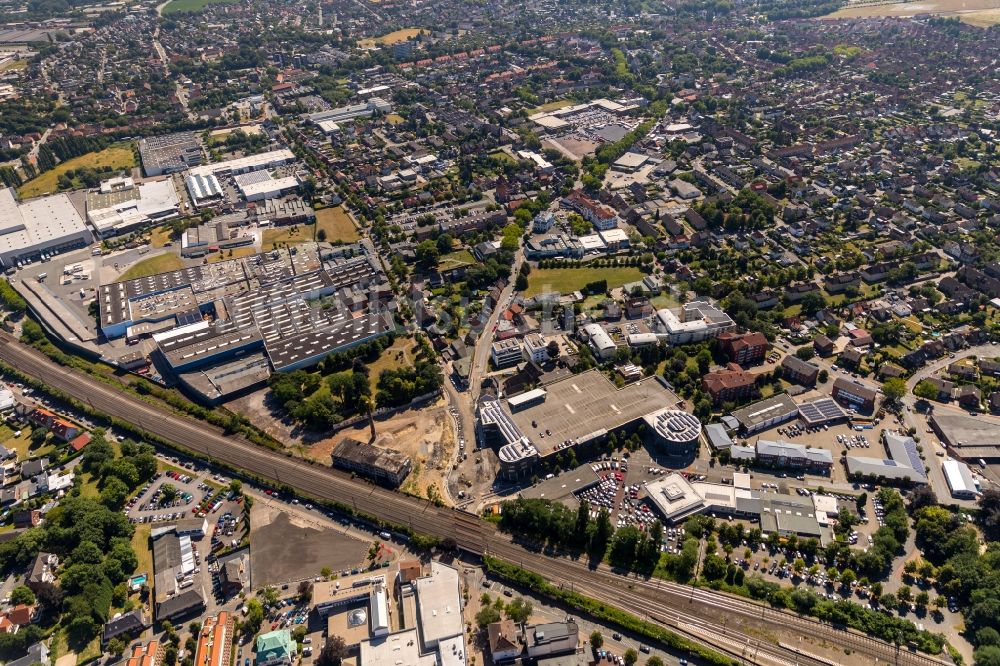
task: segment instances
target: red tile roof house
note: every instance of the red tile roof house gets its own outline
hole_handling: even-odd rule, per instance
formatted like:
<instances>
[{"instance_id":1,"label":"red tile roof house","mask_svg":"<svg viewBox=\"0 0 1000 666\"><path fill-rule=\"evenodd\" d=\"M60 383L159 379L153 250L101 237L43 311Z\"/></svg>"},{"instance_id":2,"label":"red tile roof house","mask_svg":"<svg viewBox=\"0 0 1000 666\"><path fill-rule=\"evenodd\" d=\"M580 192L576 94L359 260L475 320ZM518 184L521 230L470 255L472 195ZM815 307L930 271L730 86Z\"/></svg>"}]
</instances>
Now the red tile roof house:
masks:
<instances>
[{"instance_id":1,"label":"red tile roof house","mask_svg":"<svg viewBox=\"0 0 1000 666\"><path fill-rule=\"evenodd\" d=\"M74 452L82 451L91 441L91 437L89 433L82 433L69 442L69 448Z\"/></svg>"}]
</instances>

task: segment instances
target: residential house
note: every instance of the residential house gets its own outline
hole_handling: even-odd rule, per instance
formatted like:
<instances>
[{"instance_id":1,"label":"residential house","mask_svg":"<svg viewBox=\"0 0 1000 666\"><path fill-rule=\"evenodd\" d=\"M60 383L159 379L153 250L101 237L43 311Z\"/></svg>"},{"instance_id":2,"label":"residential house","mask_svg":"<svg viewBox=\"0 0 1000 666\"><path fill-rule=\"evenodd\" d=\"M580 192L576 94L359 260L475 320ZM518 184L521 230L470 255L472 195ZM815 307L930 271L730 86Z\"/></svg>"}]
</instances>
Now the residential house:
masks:
<instances>
[{"instance_id":1,"label":"residential house","mask_svg":"<svg viewBox=\"0 0 1000 666\"><path fill-rule=\"evenodd\" d=\"M971 410L979 410L982 400L982 393L980 389L973 385L961 385L957 391L957 401L963 408Z\"/></svg>"},{"instance_id":2,"label":"residential house","mask_svg":"<svg viewBox=\"0 0 1000 666\"><path fill-rule=\"evenodd\" d=\"M816 353L823 357L831 355L835 348L834 342L825 335L821 334L813 340L813 345Z\"/></svg>"},{"instance_id":3,"label":"residential house","mask_svg":"<svg viewBox=\"0 0 1000 666\"><path fill-rule=\"evenodd\" d=\"M780 365L782 378L790 382L806 386L812 386L816 383L819 372L819 367L813 364L803 360L794 355L787 355L783 359Z\"/></svg>"},{"instance_id":4,"label":"residential house","mask_svg":"<svg viewBox=\"0 0 1000 666\"><path fill-rule=\"evenodd\" d=\"M488 624L487 631L490 652L493 663L499 663L516 659L523 652L517 627L513 621L508 619Z\"/></svg>"},{"instance_id":5,"label":"residential house","mask_svg":"<svg viewBox=\"0 0 1000 666\"><path fill-rule=\"evenodd\" d=\"M738 365L731 363L722 370L705 374L702 380L702 386L716 404L729 401L738 401L755 396L757 392L755 375L745 371Z\"/></svg>"},{"instance_id":6,"label":"residential house","mask_svg":"<svg viewBox=\"0 0 1000 666\"><path fill-rule=\"evenodd\" d=\"M769 347L769 343L766 337L760 332L738 334L727 331L718 337L720 348L727 356L730 362L743 366L757 365L763 361Z\"/></svg>"},{"instance_id":7,"label":"residential house","mask_svg":"<svg viewBox=\"0 0 1000 666\"><path fill-rule=\"evenodd\" d=\"M59 559L57 555L49 553L39 552L34 559L26 574L26 586L36 592L44 586L54 584L56 580L55 572L59 565Z\"/></svg>"}]
</instances>

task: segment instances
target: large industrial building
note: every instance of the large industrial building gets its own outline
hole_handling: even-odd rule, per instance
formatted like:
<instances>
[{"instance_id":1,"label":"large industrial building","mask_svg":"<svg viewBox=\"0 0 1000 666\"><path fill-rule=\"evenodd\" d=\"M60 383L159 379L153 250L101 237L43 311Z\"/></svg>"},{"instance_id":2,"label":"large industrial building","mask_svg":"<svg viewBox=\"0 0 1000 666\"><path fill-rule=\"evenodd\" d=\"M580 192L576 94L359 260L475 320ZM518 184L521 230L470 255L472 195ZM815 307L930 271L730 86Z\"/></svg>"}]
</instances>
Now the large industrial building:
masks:
<instances>
[{"instance_id":1,"label":"large industrial building","mask_svg":"<svg viewBox=\"0 0 1000 666\"><path fill-rule=\"evenodd\" d=\"M555 454L564 449L604 439L612 432L635 430L641 424L648 425L646 417L663 426L663 431L657 431L655 424L649 432L665 446L671 436L670 449L679 451L691 446L700 434L700 425L695 418L677 411L678 397L656 377L640 380L619 389L597 369L548 383L521 394L502 399L484 396L478 406L477 434L483 444L497 448L500 461L500 473L503 478L514 479L528 474L539 458Z\"/></svg>"},{"instance_id":2,"label":"large industrial building","mask_svg":"<svg viewBox=\"0 0 1000 666\"><path fill-rule=\"evenodd\" d=\"M191 537L187 535L179 535L175 525L154 528L151 535L153 555L154 579L154 600L155 618L159 622L192 616L204 610L205 602L200 590L200 586L194 584L194 573L196 566Z\"/></svg>"},{"instance_id":3,"label":"large industrial building","mask_svg":"<svg viewBox=\"0 0 1000 666\"><path fill-rule=\"evenodd\" d=\"M334 466L351 471L391 487L398 487L411 471L412 462L409 457L396 450L364 443L349 437L341 441L334 449L331 455Z\"/></svg>"},{"instance_id":4,"label":"large industrial building","mask_svg":"<svg viewBox=\"0 0 1000 666\"><path fill-rule=\"evenodd\" d=\"M733 484L724 484L690 481L680 474L673 473L645 484L646 497L669 524L676 524L697 513L709 513L713 515L727 515L758 521L763 532L789 536L816 538L824 545L831 540L832 517L836 515L835 498L832 512L826 505L830 497L821 495L801 496L752 490L749 485L749 478L734 478Z\"/></svg>"},{"instance_id":5,"label":"large industrial building","mask_svg":"<svg viewBox=\"0 0 1000 666\"><path fill-rule=\"evenodd\" d=\"M328 134L338 130L337 124L358 118L365 118L370 117L376 113L390 113L393 105L379 97L371 97L367 101L357 104L309 114L303 117L317 125L324 133Z\"/></svg>"},{"instance_id":6,"label":"large industrial building","mask_svg":"<svg viewBox=\"0 0 1000 666\"><path fill-rule=\"evenodd\" d=\"M131 178L123 177L102 182L98 190L87 194L87 221L92 225L98 237L105 238L129 232L141 227L166 220L179 215L179 199L170 179L137 184Z\"/></svg>"},{"instance_id":7,"label":"large industrial building","mask_svg":"<svg viewBox=\"0 0 1000 666\"><path fill-rule=\"evenodd\" d=\"M314 364L329 354L344 350L395 331L391 310L392 292L369 243L361 242L351 246L352 252L332 253L322 261L315 249L278 250L249 257L197 266L123 282L101 285L98 289L99 322L103 335L110 339L125 336L134 341L149 334L155 340L161 360L191 389L202 393L206 368L243 359L252 372L243 374L237 366L229 371L253 382L260 382L259 355L262 351L273 371L291 371ZM205 398L217 397L220 387L210 387ZM227 387L235 392L247 388L238 383ZM195 373L196 381L185 382L185 373Z\"/></svg>"},{"instance_id":8,"label":"large industrial building","mask_svg":"<svg viewBox=\"0 0 1000 666\"><path fill-rule=\"evenodd\" d=\"M977 462L981 460L989 462L1000 462L1000 429L994 419L968 416L963 414L941 412L932 414L928 420L935 433L948 448L951 455L967 462Z\"/></svg>"},{"instance_id":9,"label":"large industrial building","mask_svg":"<svg viewBox=\"0 0 1000 666\"><path fill-rule=\"evenodd\" d=\"M58 194L17 202L13 188L2 188L0 192L0 265L7 267L16 266L19 262L35 260L43 255L57 254L86 246L93 241L93 235L66 194Z\"/></svg>"},{"instance_id":10,"label":"large industrial building","mask_svg":"<svg viewBox=\"0 0 1000 666\"><path fill-rule=\"evenodd\" d=\"M656 331L658 338L673 344L682 344L693 343L716 337L726 332L735 330L736 326L732 319L720 309L704 301L693 301L682 306L678 314L668 309L662 309L656 312Z\"/></svg>"},{"instance_id":11,"label":"large industrial building","mask_svg":"<svg viewBox=\"0 0 1000 666\"><path fill-rule=\"evenodd\" d=\"M138 147L144 173L147 177L151 177L180 172L203 163L205 157L200 145L194 133L189 131L185 131L161 136L145 138L139 141Z\"/></svg>"},{"instance_id":12,"label":"large industrial building","mask_svg":"<svg viewBox=\"0 0 1000 666\"><path fill-rule=\"evenodd\" d=\"M960 499L974 499L981 493L980 489L976 483L969 466L957 460L952 459L948 459L942 462L942 471L953 497Z\"/></svg>"},{"instance_id":13,"label":"large industrial building","mask_svg":"<svg viewBox=\"0 0 1000 666\"><path fill-rule=\"evenodd\" d=\"M928 483L927 471L920 457L915 440L911 437L899 434L893 431L884 430L882 439L889 456L888 458L882 458L863 456L846 456L846 464L848 473L851 478L882 479L889 481L923 484Z\"/></svg>"}]
</instances>

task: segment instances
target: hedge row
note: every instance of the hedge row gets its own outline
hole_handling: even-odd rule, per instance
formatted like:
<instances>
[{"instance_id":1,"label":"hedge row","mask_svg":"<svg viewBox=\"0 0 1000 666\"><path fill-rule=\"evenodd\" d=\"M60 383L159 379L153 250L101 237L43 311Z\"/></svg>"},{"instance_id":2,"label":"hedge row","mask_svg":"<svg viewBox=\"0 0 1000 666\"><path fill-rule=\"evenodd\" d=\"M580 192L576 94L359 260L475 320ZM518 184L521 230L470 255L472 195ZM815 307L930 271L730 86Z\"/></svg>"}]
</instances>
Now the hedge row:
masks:
<instances>
[{"instance_id":1,"label":"hedge row","mask_svg":"<svg viewBox=\"0 0 1000 666\"><path fill-rule=\"evenodd\" d=\"M687 653L705 663L720 666L735 666L737 661L669 630L628 613L576 592L553 585L539 575L485 554L483 560L485 568L493 575L528 589L536 594L556 600L597 619L609 622L627 631L661 643L676 652Z\"/></svg>"}]
</instances>

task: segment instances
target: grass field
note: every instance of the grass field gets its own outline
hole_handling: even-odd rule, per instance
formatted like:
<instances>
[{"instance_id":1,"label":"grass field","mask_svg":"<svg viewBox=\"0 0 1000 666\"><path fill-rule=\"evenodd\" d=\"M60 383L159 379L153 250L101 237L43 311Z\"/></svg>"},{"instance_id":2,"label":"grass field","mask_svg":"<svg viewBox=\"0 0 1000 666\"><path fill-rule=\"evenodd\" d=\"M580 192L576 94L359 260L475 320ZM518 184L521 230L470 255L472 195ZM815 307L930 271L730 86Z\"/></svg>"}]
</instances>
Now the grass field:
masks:
<instances>
[{"instance_id":1,"label":"grass field","mask_svg":"<svg viewBox=\"0 0 1000 666\"><path fill-rule=\"evenodd\" d=\"M360 239L357 229L342 206L331 207L316 211L317 225L317 232L325 230L327 242L333 242L338 240L349 243Z\"/></svg>"},{"instance_id":2,"label":"grass field","mask_svg":"<svg viewBox=\"0 0 1000 666\"><path fill-rule=\"evenodd\" d=\"M385 121L391 125L395 125L400 124L404 122L404 118L400 115L395 113L391 113L385 116Z\"/></svg>"},{"instance_id":3,"label":"grass field","mask_svg":"<svg viewBox=\"0 0 1000 666\"><path fill-rule=\"evenodd\" d=\"M363 47L381 45L390 45L405 41L417 37L422 31L416 28L407 28L394 31L376 38L368 38L359 40L359 45Z\"/></svg>"},{"instance_id":4,"label":"grass field","mask_svg":"<svg viewBox=\"0 0 1000 666\"><path fill-rule=\"evenodd\" d=\"M257 253L257 249L251 245L231 249L210 254L207 258L208 263L216 263L222 261L240 258L250 256Z\"/></svg>"},{"instance_id":5,"label":"grass field","mask_svg":"<svg viewBox=\"0 0 1000 666\"><path fill-rule=\"evenodd\" d=\"M163 9L163 14L183 12L196 12L204 9L207 5L214 4L235 4L236 0L171 0Z\"/></svg>"},{"instance_id":6,"label":"grass field","mask_svg":"<svg viewBox=\"0 0 1000 666\"><path fill-rule=\"evenodd\" d=\"M0 71L4 72L22 70L27 68L28 64L28 59L23 58L19 60L11 59L0 66Z\"/></svg>"},{"instance_id":7,"label":"grass field","mask_svg":"<svg viewBox=\"0 0 1000 666\"><path fill-rule=\"evenodd\" d=\"M35 197L58 191L58 177L70 170L86 167L97 169L110 166L113 170L130 169L136 166L135 156L132 149L131 144L120 144L108 148L102 151L91 153L70 159L62 163L22 185L17 191L22 199Z\"/></svg>"},{"instance_id":8,"label":"grass field","mask_svg":"<svg viewBox=\"0 0 1000 666\"><path fill-rule=\"evenodd\" d=\"M47 454L54 450L54 446L48 443L36 449L32 450L29 448L31 443L30 437L31 433L31 427L27 425L21 428L21 436L14 438L14 430L5 425L0 425L0 440L7 449L17 452L19 461L31 457L36 457Z\"/></svg>"},{"instance_id":9,"label":"grass field","mask_svg":"<svg viewBox=\"0 0 1000 666\"><path fill-rule=\"evenodd\" d=\"M373 392L380 374L384 370L410 366L414 364L417 352L417 348L412 338L397 338L392 346L386 349L374 363L368 364L370 381Z\"/></svg>"},{"instance_id":10,"label":"grass field","mask_svg":"<svg viewBox=\"0 0 1000 666\"><path fill-rule=\"evenodd\" d=\"M155 228L150 232L150 243L153 248L163 248L166 244L171 241L172 228L168 225Z\"/></svg>"},{"instance_id":11,"label":"grass field","mask_svg":"<svg viewBox=\"0 0 1000 666\"><path fill-rule=\"evenodd\" d=\"M643 274L637 267L618 267L616 268L573 268L539 269L532 270L528 278L529 284L524 296L529 297L542 293L555 292L563 294L571 293L582 289L586 284L603 279L607 281L608 289L613 289L627 283L643 279Z\"/></svg>"},{"instance_id":12,"label":"grass field","mask_svg":"<svg viewBox=\"0 0 1000 666\"><path fill-rule=\"evenodd\" d=\"M153 570L152 554L150 550L149 540L151 531L151 524L137 524L131 541L133 549L136 554L138 562L136 573L146 573L150 583L152 582Z\"/></svg>"},{"instance_id":13,"label":"grass field","mask_svg":"<svg viewBox=\"0 0 1000 666\"><path fill-rule=\"evenodd\" d=\"M119 281L129 280L179 269L183 267L183 262L180 257L172 252L167 252L162 254L143 259L135 264L119 277Z\"/></svg>"},{"instance_id":14,"label":"grass field","mask_svg":"<svg viewBox=\"0 0 1000 666\"><path fill-rule=\"evenodd\" d=\"M443 255L439 258L438 267L442 271L475 264L476 260L472 254L465 249Z\"/></svg>"},{"instance_id":15,"label":"grass field","mask_svg":"<svg viewBox=\"0 0 1000 666\"><path fill-rule=\"evenodd\" d=\"M269 251L279 244L296 244L314 240L315 223L309 225L292 225L283 227L268 229L264 230L262 241L262 251Z\"/></svg>"},{"instance_id":16,"label":"grass field","mask_svg":"<svg viewBox=\"0 0 1000 666\"><path fill-rule=\"evenodd\" d=\"M563 99L565 100L557 100L546 103L534 108L528 113L531 115L538 113L545 113L554 111L575 104L574 100Z\"/></svg>"}]
</instances>

